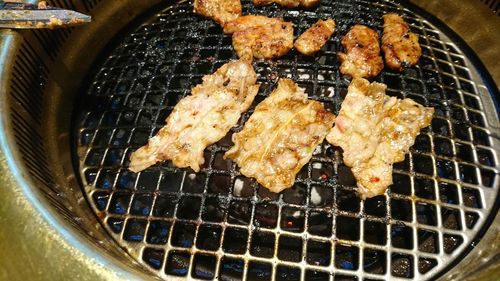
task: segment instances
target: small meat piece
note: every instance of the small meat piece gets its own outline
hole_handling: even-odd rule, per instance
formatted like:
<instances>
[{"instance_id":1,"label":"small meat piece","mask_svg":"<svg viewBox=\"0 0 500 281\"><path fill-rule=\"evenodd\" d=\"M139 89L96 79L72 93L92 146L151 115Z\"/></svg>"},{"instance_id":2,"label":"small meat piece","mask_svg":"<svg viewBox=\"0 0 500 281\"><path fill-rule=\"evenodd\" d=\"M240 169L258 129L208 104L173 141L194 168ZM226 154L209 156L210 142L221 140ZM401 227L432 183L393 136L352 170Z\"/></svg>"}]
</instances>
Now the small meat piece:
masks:
<instances>
[{"instance_id":1,"label":"small meat piece","mask_svg":"<svg viewBox=\"0 0 500 281\"><path fill-rule=\"evenodd\" d=\"M259 183L273 192L279 192L294 185L296 175L299 171L310 159L316 146L322 142L333 123L335 118L333 114L326 111L322 103L317 101L309 100L303 89L298 87L293 81L286 79L280 79L277 88L263 101L256 107L254 112L244 126L243 130L233 135L232 139L235 145L224 156L232 159L238 164L241 173L246 176L255 178Z\"/></svg>"},{"instance_id":2,"label":"small meat piece","mask_svg":"<svg viewBox=\"0 0 500 281\"><path fill-rule=\"evenodd\" d=\"M245 15L226 23L223 30L225 34L232 34L238 31L241 31L253 27L265 25L270 25L283 23L283 18L270 18L265 16L255 15Z\"/></svg>"},{"instance_id":3,"label":"small meat piece","mask_svg":"<svg viewBox=\"0 0 500 281\"><path fill-rule=\"evenodd\" d=\"M307 30L295 41L294 46L296 50L305 55L312 56L322 48L331 37L335 30L335 21L329 18L325 21L319 20Z\"/></svg>"},{"instance_id":4,"label":"small meat piece","mask_svg":"<svg viewBox=\"0 0 500 281\"><path fill-rule=\"evenodd\" d=\"M377 76L383 68L383 61L380 55L380 49L378 41L378 36L377 32L363 25L356 25L342 38L341 42L347 53L341 52L337 53L341 63L340 70L341 74L349 75L353 77L371 78Z\"/></svg>"},{"instance_id":5,"label":"small meat piece","mask_svg":"<svg viewBox=\"0 0 500 281\"><path fill-rule=\"evenodd\" d=\"M232 41L233 47L240 58L251 61L253 57L260 59L271 59L281 57L290 51L293 46L293 24L290 22L266 20L262 22L256 22L255 26L240 30L233 33Z\"/></svg>"},{"instance_id":6,"label":"small meat piece","mask_svg":"<svg viewBox=\"0 0 500 281\"><path fill-rule=\"evenodd\" d=\"M271 3L276 3L281 6L288 8L302 7L307 8L311 8L318 5L320 1L321 0L253 0L253 4L257 6L268 5L273 4Z\"/></svg>"},{"instance_id":7,"label":"small meat piece","mask_svg":"<svg viewBox=\"0 0 500 281\"><path fill-rule=\"evenodd\" d=\"M200 165L204 163L203 151L207 146L216 142L226 135L229 130L237 123L242 112L246 111L252 103L260 87L256 82L256 75L251 64L239 60L227 63L221 67L213 74L202 77L203 82L192 89L192 94L180 100L166 120L166 125L153 137L149 139L148 144L140 148L131 155L129 170L136 172L141 171L158 162L170 159L176 167L190 167L196 172L200 170Z\"/></svg>"},{"instance_id":8,"label":"small meat piece","mask_svg":"<svg viewBox=\"0 0 500 281\"><path fill-rule=\"evenodd\" d=\"M240 0L194 0L194 13L207 17L212 19L222 26L224 26L228 22L237 18L242 14L242 6Z\"/></svg>"},{"instance_id":9,"label":"small meat piece","mask_svg":"<svg viewBox=\"0 0 500 281\"><path fill-rule=\"evenodd\" d=\"M342 104L335 126L326 137L328 142L342 148L344 163L350 167L357 181L358 193L363 199L383 194L388 186L392 184L392 163L403 161L406 154L414 143L416 137L422 128L426 127L430 124L434 112L433 108L423 106L408 98L403 100L385 95L386 85L375 82L370 84L367 80L360 78L354 78L349 86L347 94Z\"/></svg>"},{"instance_id":10,"label":"small meat piece","mask_svg":"<svg viewBox=\"0 0 500 281\"><path fill-rule=\"evenodd\" d=\"M418 42L418 35L411 32L409 27L402 17L394 13L390 13L383 16L384 24L384 29L382 39L382 49L384 53L385 62L388 67L402 72L405 66L412 66L417 63L421 55L421 48Z\"/></svg>"}]
</instances>

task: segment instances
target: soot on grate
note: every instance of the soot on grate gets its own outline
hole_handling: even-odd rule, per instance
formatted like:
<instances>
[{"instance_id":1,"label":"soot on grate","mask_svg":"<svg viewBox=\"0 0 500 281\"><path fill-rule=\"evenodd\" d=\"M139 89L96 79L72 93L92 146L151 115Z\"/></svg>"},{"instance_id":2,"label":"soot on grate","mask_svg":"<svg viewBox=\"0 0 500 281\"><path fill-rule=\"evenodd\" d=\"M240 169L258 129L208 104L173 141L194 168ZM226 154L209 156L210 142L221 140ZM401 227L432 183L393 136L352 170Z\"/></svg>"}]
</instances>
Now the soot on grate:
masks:
<instances>
[{"instance_id":1,"label":"soot on grate","mask_svg":"<svg viewBox=\"0 0 500 281\"><path fill-rule=\"evenodd\" d=\"M399 74L386 69L376 80L388 84L388 95L411 98L422 104L435 107L436 113L431 126L423 130L404 161L394 166L394 183L386 195L362 201L355 194L355 181L348 167L343 164L341 150L324 142L315 150L312 160L301 170L293 187L278 194L271 193L254 181L241 175L234 163L221 157L232 145L231 134L240 130L253 111L246 112L228 135L205 150L205 163L199 173L173 167L170 162L162 163L136 174L127 170L130 154L157 132L179 99L189 94L191 87L201 82L201 78L236 56L231 46L231 37L222 34L221 28L211 21L192 15L189 1L170 6L122 38L92 76L77 113L75 151L83 188L93 209L111 235L139 261L160 277L185 276L201 279L237 280L245 277L249 280L377 280L395 277L420 280L431 277L453 262L472 240L491 210L498 187L498 158L489 136L479 90L482 85L468 59L448 37L419 15L392 1L326 1L311 11L287 10L274 6L255 8L249 1L244 2L244 13L278 16L294 22L296 35L301 33L319 18L334 17L338 28L334 36L314 58L305 57L293 51L278 61L255 61L254 66L262 85L253 107L274 89L276 76L291 78L304 88L311 98L323 102L327 109L337 114L350 82L339 74L336 54L340 47L339 40L353 24L362 23L381 31L381 16L386 12L398 12L420 36L423 55L418 65Z\"/></svg>"}]
</instances>

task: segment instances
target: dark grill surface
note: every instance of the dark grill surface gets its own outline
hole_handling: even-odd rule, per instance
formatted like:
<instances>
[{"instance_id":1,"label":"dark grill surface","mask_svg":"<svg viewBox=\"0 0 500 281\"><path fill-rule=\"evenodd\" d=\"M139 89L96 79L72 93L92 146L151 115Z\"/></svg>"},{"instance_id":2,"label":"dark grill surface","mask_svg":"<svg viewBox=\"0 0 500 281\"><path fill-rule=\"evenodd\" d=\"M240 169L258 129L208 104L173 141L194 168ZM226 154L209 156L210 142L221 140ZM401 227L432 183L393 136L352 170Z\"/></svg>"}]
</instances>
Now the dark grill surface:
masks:
<instances>
[{"instance_id":1,"label":"dark grill surface","mask_svg":"<svg viewBox=\"0 0 500 281\"><path fill-rule=\"evenodd\" d=\"M235 163L222 158L231 145L231 134L240 130L253 111L248 111L226 137L205 150L205 163L200 173L173 167L170 162L159 164L137 174L127 171L130 153L140 147L164 125L164 121L179 99L189 94L191 87L201 82L201 78L236 56L231 46L231 37L223 35L220 27L191 13L191 4L185 2L169 7L122 37L92 75L78 109L75 127L75 153L83 188L98 217L116 241L141 263L162 278L170 279L174 276L188 276L201 279L237 280L385 280L395 277L420 280L430 278L454 262L474 238L486 220L497 196L499 159L480 97L488 92L469 60L449 38L422 17L392 1L324 1L321 6L311 11L287 10L274 6L255 8L249 1L244 2L244 13L280 16L295 23L295 35L300 34L319 18L333 17L337 23L337 32L319 54L310 59L293 51L277 61L255 61L254 66L262 86L254 105L263 100L274 88L278 77L288 77L298 82L312 98L323 102L328 109L337 114L350 82L339 74L336 54L340 47L339 40L353 24L362 23L381 31L381 15L392 10L402 15L420 37L423 55L418 65L400 74L386 69L376 80L388 84L388 95L411 98L422 104L435 107L436 113L431 126L423 130L404 161L394 165L394 183L386 195L362 201L354 193L355 182L349 168L343 165L341 150L324 143L317 148L312 159L298 175L294 187L275 195L239 173Z\"/></svg>"}]
</instances>

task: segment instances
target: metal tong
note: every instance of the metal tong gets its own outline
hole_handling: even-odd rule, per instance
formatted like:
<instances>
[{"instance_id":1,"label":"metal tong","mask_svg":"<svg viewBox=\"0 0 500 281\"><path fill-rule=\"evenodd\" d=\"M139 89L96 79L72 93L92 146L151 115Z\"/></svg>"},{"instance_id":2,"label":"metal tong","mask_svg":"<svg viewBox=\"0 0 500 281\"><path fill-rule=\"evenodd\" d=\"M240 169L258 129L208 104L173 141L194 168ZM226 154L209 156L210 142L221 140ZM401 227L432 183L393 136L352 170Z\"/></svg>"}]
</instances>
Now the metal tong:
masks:
<instances>
[{"instance_id":1,"label":"metal tong","mask_svg":"<svg viewBox=\"0 0 500 281\"><path fill-rule=\"evenodd\" d=\"M15 2L10 2L0 1L0 28L22 29L59 28L79 25L91 22L91 17L88 15L73 11L49 6L45 4L45 1L40 1L38 5L34 4Z\"/></svg>"}]
</instances>

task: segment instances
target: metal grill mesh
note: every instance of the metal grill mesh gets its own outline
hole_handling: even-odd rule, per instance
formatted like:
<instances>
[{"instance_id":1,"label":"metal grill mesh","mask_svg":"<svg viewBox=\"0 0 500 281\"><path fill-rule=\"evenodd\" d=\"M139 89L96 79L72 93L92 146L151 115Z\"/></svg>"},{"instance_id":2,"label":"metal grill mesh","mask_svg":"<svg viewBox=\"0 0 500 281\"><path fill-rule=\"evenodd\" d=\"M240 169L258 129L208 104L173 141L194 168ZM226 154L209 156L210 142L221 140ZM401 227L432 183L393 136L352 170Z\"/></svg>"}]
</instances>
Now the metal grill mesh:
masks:
<instances>
[{"instance_id":1,"label":"metal grill mesh","mask_svg":"<svg viewBox=\"0 0 500 281\"><path fill-rule=\"evenodd\" d=\"M224 139L206 149L204 166L199 173L173 167L169 161L136 174L127 171L129 154L142 145L164 125L164 121L178 100L190 93L190 88L230 59L236 58L231 46L231 37L224 35L217 25L192 14L190 2L178 3L166 9L124 37L96 70L81 101L75 128L75 151L83 187L91 205L106 228L121 246L160 277L187 276L200 279L245 280L384 280L398 278L422 280L434 276L457 258L471 242L488 217L498 192L498 141L492 138L489 122L485 115L481 95L489 94L477 72L455 44L427 20L392 1L350 1L332 0L311 11L285 10L275 6L256 8L246 1L243 8L246 13L279 16L294 22L297 36L319 18L330 16L336 19L338 28L334 36L316 57L306 58L293 51L276 62L257 61L254 65L262 86L254 105L263 100L274 88L277 76L292 78L305 88L311 98L322 101L328 109L337 114L350 82L339 74L336 55L341 37L355 23L367 24L381 31L381 15L392 10L402 15L420 37L423 55L418 65L401 74L386 70L376 80L388 84L388 95L409 97L427 106L436 107L436 114L431 126L423 130L404 162L394 165L394 183L386 195L362 201L354 194L355 181L343 162L340 150L325 143L317 148L311 161L300 172L294 187L279 194L273 194L240 174L235 164L221 157L231 145L231 134L240 130L252 111L245 113L238 124Z\"/></svg>"}]
</instances>

